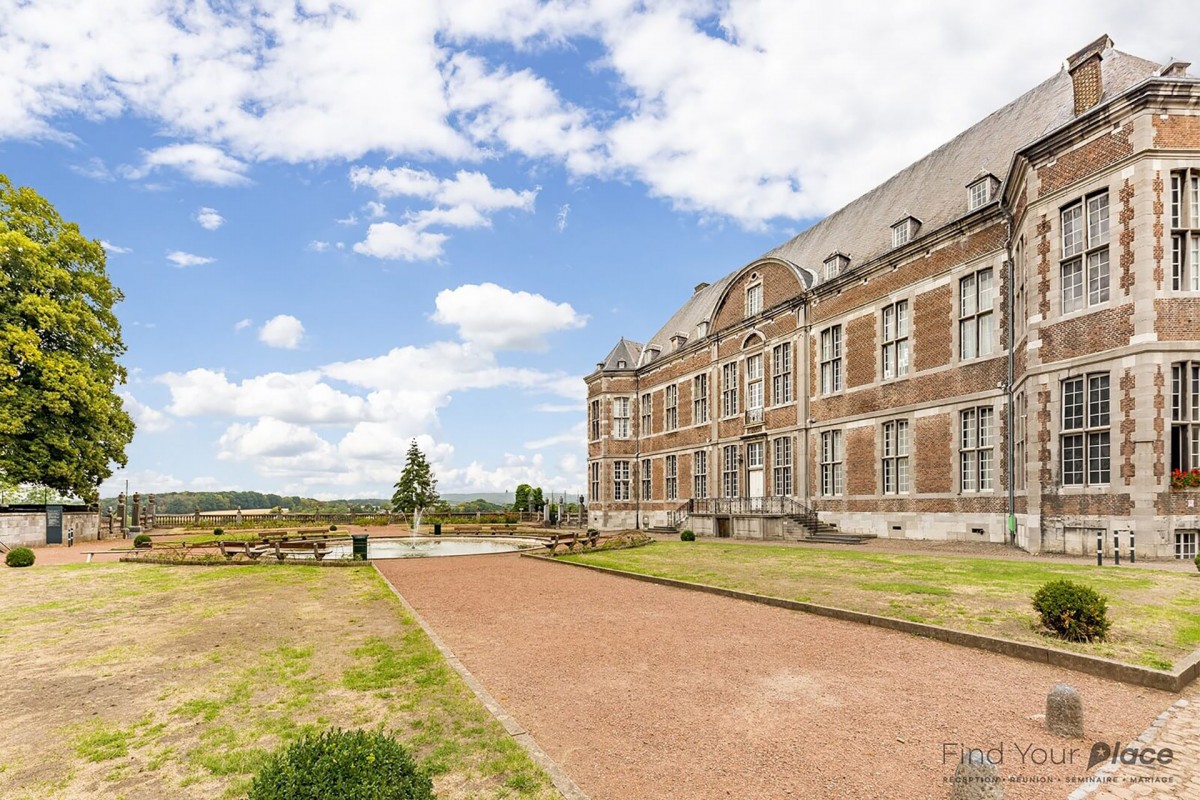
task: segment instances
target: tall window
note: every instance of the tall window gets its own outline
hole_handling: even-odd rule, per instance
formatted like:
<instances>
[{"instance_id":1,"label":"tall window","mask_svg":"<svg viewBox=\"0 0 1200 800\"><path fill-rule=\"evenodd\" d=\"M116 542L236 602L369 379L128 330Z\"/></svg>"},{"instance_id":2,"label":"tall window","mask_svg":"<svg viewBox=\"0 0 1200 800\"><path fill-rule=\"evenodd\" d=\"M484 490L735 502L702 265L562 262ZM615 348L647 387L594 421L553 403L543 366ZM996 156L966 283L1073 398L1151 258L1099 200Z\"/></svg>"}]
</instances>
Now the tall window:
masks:
<instances>
[{"instance_id":1,"label":"tall window","mask_svg":"<svg viewBox=\"0 0 1200 800\"><path fill-rule=\"evenodd\" d=\"M1026 480L1027 464L1026 460L1027 418L1027 411L1024 392L1017 394L1014 400L1016 417L1016 429L1014 439L1014 484L1016 489L1021 490L1026 489Z\"/></svg>"},{"instance_id":2,"label":"tall window","mask_svg":"<svg viewBox=\"0 0 1200 800\"><path fill-rule=\"evenodd\" d=\"M882 472L883 493L888 494L904 493L909 491L910 484L909 453L909 424L907 420L896 420L883 423Z\"/></svg>"},{"instance_id":3,"label":"tall window","mask_svg":"<svg viewBox=\"0 0 1200 800\"><path fill-rule=\"evenodd\" d=\"M773 468L774 488L774 495L782 497L792 495L793 491L792 466L792 437L781 437L774 440Z\"/></svg>"},{"instance_id":4,"label":"tall window","mask_svg":"<svg viewBox=\"0 0 1200 800\"><path fill-rule=\"evenodd\" d=\"M842 439L841 431L826 431L821 434L821 494L825 496L841 495L843 486Z\"/></svg>"},{"instance_id":5,"label":"tall window","mask_svg":"<svg viewBox=\"0 0 1200 800\"><path fill-rule=\"evenodd\" d=\"M630 481L630 462L627 460L613 461L613 497L614 501L629 501L631 488Z\"/></svg>"},{"instance_id":6,"label":"tall window","mask_svg":"<svg viewBox=\"0 0 1200 800\"><path fill-rule=\"evenodd\" d=\"M1068 379L1062 382L1061 483L1065 486L1100 485L1110 483L1110 400L1109 374L1095 374L1082 377Z\"/></svg>"},{"instance_id":7,"label":"tall window","mask_svg":"<svg viewBox=\"0 0 1200 800\"><path fill-rule=\"evenodd\" d=\"M762 468L764 465L764 443L760 441L758 442L751 442L746 445L746 466L751 469L756 468Z\"/></svg>"},{"instance_id":8,"label":"tall window","mask_svg":"<svg viewBox=\"0 0 1200 800\"><path fill-rule=\"evenodd\" d=\"M1172 424L1171 447L1171 469L1187 471L1200 468L1200 361L1176 363L1172 365Z\"/></svg>"},{"instance_id":9,"label":"tall window","mask_svg":"<svg viewBox=\"0 0 1200 800\"><path fill-rule=\"evenodd\" d=\"M708 421L708 377L706 373L693 377L693 424L700 424Z\"/></svg>"},{"instance_id":10,"label":"tall window","mask_svg":"<svg viewBox=\"0 0 1200 800\"><path fill-rule=\"evenodd\" d=\"M594 502L599 501L600 497L600 486L601 462L592 462L589 464L590 492L589 501Z\"/></svg>"},{"instance_id":11,"label":"tall window","mask_svg":"<svg viewBox=\"0 0 1200 800\"><path fill-rule=\"evenodd\" d=\"M992 178L989 176L971 184L968 188L969 200L968 206L970 211L974 211L987 203L990 198L992 185Z\"/></svg>"},{"instance_id":12,"label":"tall window","mask_svg":"<svg viewBox=\"0 0 1200 800\"><path fill-rule=\"evenodd\" d=\"M652 471L651 462L648 458L641 461L641 498L647 500L652 498Z\"/></svg>"},{"instance_id":13,"label":"tall window","mask_svg":"<svg viewBox=\"0 0 1200 800\"><path fill-rule=\"evenodd\" d=\"M1015 296L1014 301L1013 340L1018 341L1025 335L1028 323L1026 283L1025 238L1021 236L1014 247Z\"/></svg>"},{"instance_id":14,"label":"tall window","mask_svg":"<svg viewBox=\"0 0 1200 800\"><path fill-rule=\"evenodd\" d=\"M792 399L792 384L791 343L786 343L775 346L772 350L772 405L780 405L790 403Z\"/></svg>"},{"instance_id":15,"label":"tall window","mask_svg":"<svg viewBox=\"0 0 1200 800\"><path fill-rule=\"evenodd\" d=\"M590 426L591 440L595 441L600 439L600 400L593 400L589 405Z\"/></svg>"},{"instance_id":16,"label":"tall window","mask_svg":"<svg viewBox=\"0 0 1200 800\"><path fill-rule=\"evenodd\" d=\"M1184 170L1172 173L1171 186L1172 290L1200 291L1200 170Z\"/></svg>"},{"instance_id":17,"label":"tall window","mask_svg":"<svg viewBox=\"0 0 1200 800\"><path fill-rule=\"evenodd\" d=\"M746 291L746 317L751 317L760 313L762 309L763 293L763 287L761 283L749 287Z\"/></svg>"},{"instance_id":18,"label":"tall window","mask_svg":"<svg viewBox=\"0 0 1200 800\"><path fill-rule=\"evenodd\" d=\"M678 461L677 456L673 455L665 456L665 497L668 501L677 499L678 493Z\"/></svg>"},{"instance_id":19,"label":"tall window","mask_svg":"<svg viewBox=\"0 0 1200 800\"><path fill-rule=\"evenodd\" d=\"M1068 313L1107 302L1109 297L1109 199L1106 191L1088 197L1065 208L1061 211L1062 231L1062 313Z\"/></svg>"},{"instance_id":20,"label":"tall window","mask_svg":"<svg viewBox=\"0 0 1200 800\"><path fill-rule=\"evenodd\" d=\"M763 418L763 359L762 354L755 354L746 358L746 379L747 383L746 396L746 413L748 422L762 422Z\"/></svg>"},{"instance_id":21,"label":"tall window","mask_svg":"<svg viewBox=\"0 0 1200 800\"><path fill-rule=\"evenodd\" d=\"M822 394L830 394L841 390L842 382L842 330L840 325L835 325L821 332L820 337L820 381Z\"/></svg>"},{"instance_id":22,"label":"tall window","mask_svg":"<svg viewBox=\"0 0 1200 800\"><path fill-rule=\"evenodd\" d=\"M738 497L738 448L735 444L722 447L722 492L724 497Z\"/></svg>"},{"instance_id":23,"label":"tall window","mask_svg":"<svg viewBox=\"0 0 1200 800\"><path fill-rule=\"evenodd\" d=\"M979 407L962 411L960 415L961 438L960 443L960 487L962 492L991 491L994 487L994 409L990 407Z\"/></svg>"},{"instance_id":24,"label":"tall window","mask_svg":"<svg viewBox=\"0 0 1200 800\"><path fill-rule=\"evenodd\" d=\"M960 280L960 315L959 330L960 358L965 360L990 355L993 351L993 304L994 298L993 269L987 268L966 276Z\"/></svg>"},{"instance_id":25,"label":"tall window","mask_svg":"<svg viewBox=\"0 0 1200 800\"><path fill-rule=\"evenodd\" d=\"M907 301L899 301L885 307L882 312L882 373L885 380L906 375L909 370L909 318Z\"/></svg>"},{"instance_id":26,"label":"tall window","mask_svg":"<svg viewBox=\"0 0 1200 800\"><path fill-rule=\"evenodd\" d=\"M722 365L721 369L722 385L721 384L722 416L729 417L738 414L738 365L736 361Z\"/></svg>"},{"instance_id":27,"label":"tall window","mask_svg":"<svg viewBox=\"0 0 1200 800\"><path fill-rule=\"evenodd\" d=\"M652 433L652 396L649 392L641 395L640 406L641 421L639 433L642 437Z\"/></svg>"},{"instance_id":28,"label":"tall window","mask_svg":"<svg viewBox=\"0 0 1200 800\"><path fill-rule=\"evenodd\" d=\"M620 439L626 439L630 437L630 399L626 397L613 398L613 416L614 428L613 437Z\"/></svg>"},{"instance_id":29,"label":"tall window","mask_svg":"<svg viewBox=\"0 0 1200 800\"><path fill-rule=\"evenodd\" d=\"M708 455L707 451L696 451L693 455L693 497L697 499L704 499L708 497Z\"/></svg>"},{"instance_id":30,"label":"tall window","mask_svg":"<svg viewBox=\"0 0 1200 800\"><path fill-rule=\"evenodd\" d=\"M665 430L670 431L677 429L678 425L678 412L677 408L678 388L677 384L670 384L665 389Z\"/></svg>"}]
</instances>

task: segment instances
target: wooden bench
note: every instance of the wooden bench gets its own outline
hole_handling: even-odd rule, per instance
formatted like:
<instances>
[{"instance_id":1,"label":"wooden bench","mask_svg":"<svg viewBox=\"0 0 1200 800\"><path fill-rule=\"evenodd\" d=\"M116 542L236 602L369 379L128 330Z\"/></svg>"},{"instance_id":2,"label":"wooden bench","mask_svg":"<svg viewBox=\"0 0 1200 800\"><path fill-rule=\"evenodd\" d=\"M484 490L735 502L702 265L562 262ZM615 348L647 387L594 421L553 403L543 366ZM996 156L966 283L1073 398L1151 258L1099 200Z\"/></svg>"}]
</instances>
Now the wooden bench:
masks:
<instances>
[{"instance_id":1,"label":"wooden bench","mask_svg":"<svg viewBox=\"0 0 1200 800\"><path fill-rule=\"evenodd\" d=\"M321 539L287 541L283 538L267 545L268 550L272 548L277 560L283 561L288 555L299 554L312 554L315 560L320 560L330 553L332 548L328 542Z\"/></svg>"},{"instance_id":2,"label":"wooden bench","mask_svg":"<svg viewBox=\"0 0 1200 800\"><path fill-rule=\"evenodd\" d=\"M548 542L543 543L552 556L560 544L566 546L569 552L573 552L573 548L578 544L583 548L596 546L599 538L598 532L592 532L581 534L574 532L551 534Z\"/></svg>"}]
</instances>

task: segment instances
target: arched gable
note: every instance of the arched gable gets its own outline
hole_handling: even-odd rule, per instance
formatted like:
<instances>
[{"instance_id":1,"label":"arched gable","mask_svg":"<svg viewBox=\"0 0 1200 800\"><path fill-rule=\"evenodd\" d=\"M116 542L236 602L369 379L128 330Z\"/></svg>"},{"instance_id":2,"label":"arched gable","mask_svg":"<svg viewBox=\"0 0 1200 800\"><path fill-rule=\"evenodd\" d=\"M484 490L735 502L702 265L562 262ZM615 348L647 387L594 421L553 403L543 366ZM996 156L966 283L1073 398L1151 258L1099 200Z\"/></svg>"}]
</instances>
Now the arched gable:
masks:
<instances>
[{"instance_id":1,"label":"arched gable","mask_svg":"<svg viewBox=\"0 0 1200 800\"><path fill-rule=\"evenodd\" d=\"M760 259L743 268L731 280L716 305L709 326L710 332L718 332L738 324L747 319L747 304L748 292L754 287L760 287L759 313L805 293L813 278L798 267L784 260L772 257Z\"/></svg>"}]
</instances>

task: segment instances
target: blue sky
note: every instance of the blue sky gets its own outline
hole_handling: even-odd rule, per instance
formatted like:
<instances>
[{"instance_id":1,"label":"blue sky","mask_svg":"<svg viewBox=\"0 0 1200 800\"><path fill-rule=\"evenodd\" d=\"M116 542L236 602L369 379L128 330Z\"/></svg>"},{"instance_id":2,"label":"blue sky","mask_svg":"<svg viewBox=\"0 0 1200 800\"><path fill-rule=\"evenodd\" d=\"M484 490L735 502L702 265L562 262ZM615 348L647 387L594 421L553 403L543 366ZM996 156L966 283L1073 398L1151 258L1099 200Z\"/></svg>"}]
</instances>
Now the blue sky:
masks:
<instances>
[{"instance_id":1,"label":"blue sky","mask_svg":"<svg viewBox=\"0 0 1200 800\"><path fill-rule=\"evenodd\" d=\"M120 308L131 380L122 391L139 427L124 469L103 490L125 481L141 492L235 487L326 497L388 495L415 436L435 464L442 491L504 491L523 481L576 493L584 484L583 377L622 335L644 341L701 281L712 281L780 243L1058 70L1064 57L1106 31L1122 50L1157 60L1200 55L1178 21L1187 4L1118 4L821 4L760 0L650 2L494 0L213 4L127 0L116 6L79 0L0 1L0 172L39 191L89 236L106 242L110 275L126 296Z\"/></svg>"}]
</instances>

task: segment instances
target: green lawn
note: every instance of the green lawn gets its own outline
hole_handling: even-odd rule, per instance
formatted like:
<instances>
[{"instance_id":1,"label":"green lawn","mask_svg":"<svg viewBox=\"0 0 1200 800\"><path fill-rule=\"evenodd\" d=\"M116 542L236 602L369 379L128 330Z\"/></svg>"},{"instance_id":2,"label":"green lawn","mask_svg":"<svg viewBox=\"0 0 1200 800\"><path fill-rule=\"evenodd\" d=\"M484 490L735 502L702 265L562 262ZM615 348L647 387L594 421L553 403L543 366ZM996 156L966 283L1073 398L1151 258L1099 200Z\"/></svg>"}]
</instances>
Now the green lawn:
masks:
<instances>
[{"instance_id":1,"label":"green lawn","mask_svg":"<svg viewBox=\"0 0 1200 800\"><path fill-rule=\"evenodd\" d=\"M915 555L700 541L692 543L658 542L644 548L566 556L568 560L881 615L1022 641L1050 645L1164 670L1200 646L1200 578L1191 573L1106 566L1102 568L1033 561ZM1066 578L1089 585L1108 597L1113 625L1108 642L1073 645L1045 635L1031 606L1030 596L1047 580Z\"/></svg>"},{"instance_id":2,"label":"green lawn","mask_svg":"<svg viewBox=\"0 0 1200 800\"><path fill-rule=\"evenodd\" d=\"M544 773L485 710L372 568L320 569L300 567L164 567L123 563L0 570L0 663L5 665L0 691L0 797L45 800L104 797L134 799L244 797L254 771L277 745L326 727L385 729L407 746L433 775L438 798L549 798L557 796Z\"/></svg>"}]
</instances>

